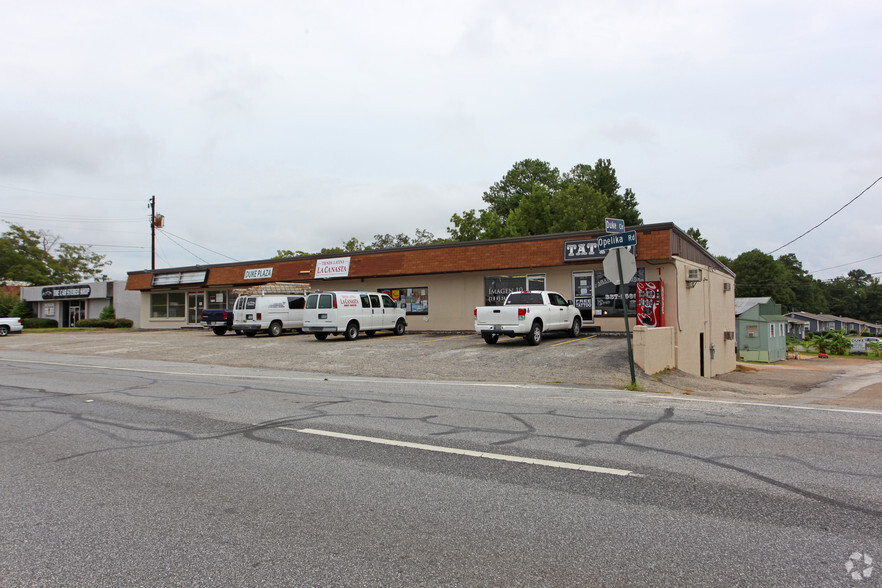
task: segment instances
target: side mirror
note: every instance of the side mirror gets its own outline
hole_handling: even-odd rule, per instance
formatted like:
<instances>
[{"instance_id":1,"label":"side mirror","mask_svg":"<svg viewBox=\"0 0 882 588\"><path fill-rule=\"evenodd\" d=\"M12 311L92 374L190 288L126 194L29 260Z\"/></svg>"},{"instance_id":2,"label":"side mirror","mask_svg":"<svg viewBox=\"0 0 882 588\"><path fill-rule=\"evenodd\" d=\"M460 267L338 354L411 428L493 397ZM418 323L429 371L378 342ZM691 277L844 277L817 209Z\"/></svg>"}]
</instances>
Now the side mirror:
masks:
<instances>
[{"instance_id":1,"label":"side mirror","mask_svg":"<svg viewBox=\"0 0 882 588\"><path fill-rule=\"evenodd\" d=\"M567 305L569 306L573 306L574 304L573 300L569 299L567 301Z\"/></svg>"}]
</instances>

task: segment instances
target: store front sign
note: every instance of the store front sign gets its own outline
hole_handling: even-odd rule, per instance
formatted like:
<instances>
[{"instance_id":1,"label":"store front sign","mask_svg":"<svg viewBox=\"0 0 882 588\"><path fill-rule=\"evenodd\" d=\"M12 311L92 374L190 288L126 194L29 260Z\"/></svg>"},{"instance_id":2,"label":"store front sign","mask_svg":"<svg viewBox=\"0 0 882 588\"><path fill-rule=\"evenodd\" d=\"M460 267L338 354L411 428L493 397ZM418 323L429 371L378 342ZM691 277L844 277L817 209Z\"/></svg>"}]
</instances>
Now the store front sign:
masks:
<instances>
[{"instance_id":1,"label":"store front sign","mask_svg":"<svg viewBox=\"0 0 882 588\"><path fill-rule=\"evenodd\" d=\"M317 260L315 271L315 278L348 277L350 266L350 257L343 258L323 259Z\"/></svg>"},{"instance_id":2,"label":"store front sign","mask_svg":"<svg viewBox=\"0 0 882 588\"><path fill-rule=\"evenodd\" d=\"M82 298L88 298L91 294L91 287L87 285L79 285L75 286L47 287L42 289L41 295L43 300L59 299Z\"/></svg>"},{"instance_id":3,"label":"store front sign","mask_svg":"<svg viewBox=\"0 0 882 588\"><path fill-rule=\"evenodd\" d=\"M601 260L605 257L607 252L601 249L598 244L598 239L585 239L581 240L567 241L564 244L564 262L574 261ZM636 246L632 245L625 248L634 254Z\"/></svg>"},{"instance_id":4,"label":"store front sign","mask_svg":"<svg viewBox=\"0 0 882 588\"><path fill-rule=\"evenodd\" d=\"M263 268L251 269L245 270L244 277L245 280L254 279L267 279L272 277L273 267Z\"/></svg>"}]
</instances>

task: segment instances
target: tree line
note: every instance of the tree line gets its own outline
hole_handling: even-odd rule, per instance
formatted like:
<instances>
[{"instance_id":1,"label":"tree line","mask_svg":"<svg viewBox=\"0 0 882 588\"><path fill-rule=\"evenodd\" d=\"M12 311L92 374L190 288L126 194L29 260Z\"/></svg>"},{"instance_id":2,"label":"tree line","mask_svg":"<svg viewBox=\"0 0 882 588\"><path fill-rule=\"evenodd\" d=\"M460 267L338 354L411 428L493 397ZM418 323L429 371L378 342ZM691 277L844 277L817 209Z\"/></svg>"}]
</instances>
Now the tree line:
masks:
<instances>
[{"instance_id":1,"label":"tree line","mask_svg":"<svg viewBox=\"0 0 882 588\"><path fill-rule=\"evenodd\" d=\"M599 159L593 164L579 164L564 172L547 162L536 159L526 159L518 162L483 194L484 207L452 214L446 237L437 237L427 230L418 228L413 236L405 234L378 234L368 243L353 237L336 247L324 248L317 252L278 249L275 258L293 257L317 254L334 254L401 247L603 229L605 218L622 218L627 226L643 224L636 195L629 187L623 190L610 159ZM838 315L882 324L882 289L878 278L862 270L851 270L848 275L821 281L807 272L793 253L775 258L758 250L750 250L730 259L724 256L716 257L736 273L736 295L740 297L770 296L785 310ZM76 246L64 243L61 238L45 231L35 231L13 224L0 238L0 279L43 285L107 279L103 271L110 262L86 246ZM689 228L686 233L707 250L708 244L698 229Z\"/></svg>"}]
</instances>

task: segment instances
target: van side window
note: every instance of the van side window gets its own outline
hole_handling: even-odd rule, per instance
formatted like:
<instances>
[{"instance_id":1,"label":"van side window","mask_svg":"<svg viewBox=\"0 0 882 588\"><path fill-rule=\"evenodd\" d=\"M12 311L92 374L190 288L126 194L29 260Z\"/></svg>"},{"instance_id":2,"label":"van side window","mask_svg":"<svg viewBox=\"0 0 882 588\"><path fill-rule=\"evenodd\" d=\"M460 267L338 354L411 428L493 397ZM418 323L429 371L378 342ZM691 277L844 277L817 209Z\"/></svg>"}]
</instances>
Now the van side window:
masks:
<instances>
[{"instance_id":1,"label":"van side window","mask_svg":"<svg viewBox=\"0 0 882 588\"><path fill-rule=\"evenodd\" d=\"M319 296L319 300L318 309L328 309L332 308L332 294L323 294Z\"/></svg>"},{"instance_id":2,"label":"van side window","mask_svg":"<svg viewBox=\"0 0 882 588\"><path fill-rule=\"evenodd\" d=\"M301 297L288 297L288 309L303 309L305 306L305 299Z\"/></svg>"},{"instance_id":3,"label":"van side window","mask_svg":"<svg viewBox=\"0 0 882 588\"><path fill-rule=\"evenodd\" d=\"M256 298L250 297L245 299L245 309L255 309L256 307Z\"/></svg>"},{"instance_id":4,"label":"van side window","mask_svg":"<svg viewBox=\"0 0 882 588\"><path fill-rule=\"evenodd\" d=\"M361 295L360 295L362 307L365 308L370 308L371 306L370 299L368 295L367 294L363 294Z\"/></svg>"},{"instance_id":5,"label":"van side window","mask_svg":"<svg viewBox=\"0 0 882 588\"><path fill-rule=\"evenodd\" d=\"M381 308L380 300L378 295L371 294L370 296L371 302L371 306L374 308Z\"/></svg>"},{"instance_id":6,"label":"van side window","mask_svg":"<svg viewBox=\"0 0 882 588\"><path fill-rule=\"evenodd\" d=\"M384 308L396 308L396 305L394 301L390 296L386 295L382 295L381 297L383 304Z\"/></svg>"}]
</instances>

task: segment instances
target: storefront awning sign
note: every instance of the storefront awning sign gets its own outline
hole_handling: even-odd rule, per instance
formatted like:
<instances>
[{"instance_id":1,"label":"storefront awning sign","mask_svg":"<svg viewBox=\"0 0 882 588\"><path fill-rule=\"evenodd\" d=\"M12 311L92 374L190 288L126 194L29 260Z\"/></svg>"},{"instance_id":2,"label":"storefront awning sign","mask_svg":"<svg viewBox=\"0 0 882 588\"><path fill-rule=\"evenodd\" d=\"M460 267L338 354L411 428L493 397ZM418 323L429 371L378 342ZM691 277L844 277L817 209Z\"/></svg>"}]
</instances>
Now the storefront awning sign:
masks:
<instances>
[{"instance_id":1,"label":"storefront awning sign","mask_svg":"<svg viewBox=\"0 0 882 588\"><path fill-rule=\"evenodd\" d=\"M316 279L338 277L348 277L350 265L350 257L342 257L344 258L322 259L316 261L315 276Z\"/></svg>"}]
</instances>

